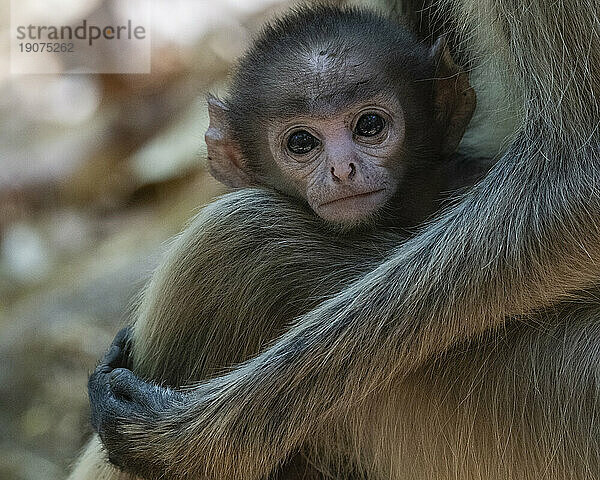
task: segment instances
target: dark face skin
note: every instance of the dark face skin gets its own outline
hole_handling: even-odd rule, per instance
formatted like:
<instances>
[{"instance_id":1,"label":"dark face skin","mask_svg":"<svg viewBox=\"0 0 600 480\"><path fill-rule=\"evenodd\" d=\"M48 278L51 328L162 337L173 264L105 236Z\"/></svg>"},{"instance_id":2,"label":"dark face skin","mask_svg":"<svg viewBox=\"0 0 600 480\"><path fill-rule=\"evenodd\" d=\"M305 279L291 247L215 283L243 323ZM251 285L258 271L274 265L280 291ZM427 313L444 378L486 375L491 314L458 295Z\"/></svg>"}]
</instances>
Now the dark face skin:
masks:
<instances>
[{"instance_id":1,"label":"dark face skin","mask_svg":"<svg viewBox=\"0 0 600 480\"><path fill-rule=\"evenodd\" d=\"M401 105L390 96L378 95L328 115L316 116L305 115L287 119L273 120L267 133L268 143L274 163L283 176L288 179L317 215L329 222L341 224L357 224L370 217L391 199L396 191L402 172L403 163L398 161L404 137L405 121Z\"/></svg>"}]
</instances>

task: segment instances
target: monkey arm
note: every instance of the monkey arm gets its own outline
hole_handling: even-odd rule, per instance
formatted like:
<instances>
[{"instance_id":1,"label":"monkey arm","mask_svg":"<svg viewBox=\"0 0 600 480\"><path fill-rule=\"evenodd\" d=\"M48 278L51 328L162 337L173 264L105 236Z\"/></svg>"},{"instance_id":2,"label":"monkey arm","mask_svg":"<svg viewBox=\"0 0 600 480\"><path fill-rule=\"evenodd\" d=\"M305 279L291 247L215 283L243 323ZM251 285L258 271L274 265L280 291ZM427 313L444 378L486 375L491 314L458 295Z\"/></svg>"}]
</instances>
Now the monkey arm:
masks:
<instances>
[{"instance_id":1,"label":"monkey arm","mask_svg":"<svg viewBox=\"0 0 600 480\"><path fill-rule=\"evenodd\" d=\"M90 389L100 391L95 403L105 404L94 421L109 451L124 454L116 461L131 471L153 479L166 472L177 478L192 478L204 472L211 478L258 478L270 471L285 454L322 426L341 422L383 389L400 388L399 381L416 366L459 341L502 324L507 316L524 315L570 296L600 279L600 174L597 144L571 149L532 141L542 135L523 134L489 175L456 206L416 237L404 244L380 266L304 316L271 348L227 375L204 384L186 395L171 396L172 391L145 384L127 370L103 371L91 379ZM174 463L173 458L184 458L186 462Z\"/></svg>"}]
</instances>

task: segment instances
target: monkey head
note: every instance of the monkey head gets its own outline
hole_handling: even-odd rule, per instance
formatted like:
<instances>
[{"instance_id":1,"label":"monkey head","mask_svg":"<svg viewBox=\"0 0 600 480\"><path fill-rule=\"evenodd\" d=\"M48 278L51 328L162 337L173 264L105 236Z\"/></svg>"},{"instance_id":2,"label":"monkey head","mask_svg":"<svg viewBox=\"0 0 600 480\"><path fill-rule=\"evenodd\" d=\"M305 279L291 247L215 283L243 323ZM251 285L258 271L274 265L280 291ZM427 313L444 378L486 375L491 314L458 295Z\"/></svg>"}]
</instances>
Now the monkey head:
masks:
<instances>
[{"instance_id":1,"label":"monkey head","mask_svg":"<svg viewBox=\"0 0 600 480\"><path fill-rule=\"evenodd\" d=\"M306 201L315 213L326 221L343 226L353 226L373 217L385 207L410 204L406 183L421 184L434 174L439 163L456 149L474 110L475 97L466 75L454 63L442 37L431 48L419 43L397 24L373 14L351 10L341 11L333 23L330 16L319 15L319 8L298 11L267 28L242 59L234 76L229 99L221 101L214 97L208 97L210 124L206 134L209 169L214 177L231 187L268 186ZM329 24L322 26L323 18L328 18ZM420 195L413 187L410 195Z\"/></svg>"}]
</instances>

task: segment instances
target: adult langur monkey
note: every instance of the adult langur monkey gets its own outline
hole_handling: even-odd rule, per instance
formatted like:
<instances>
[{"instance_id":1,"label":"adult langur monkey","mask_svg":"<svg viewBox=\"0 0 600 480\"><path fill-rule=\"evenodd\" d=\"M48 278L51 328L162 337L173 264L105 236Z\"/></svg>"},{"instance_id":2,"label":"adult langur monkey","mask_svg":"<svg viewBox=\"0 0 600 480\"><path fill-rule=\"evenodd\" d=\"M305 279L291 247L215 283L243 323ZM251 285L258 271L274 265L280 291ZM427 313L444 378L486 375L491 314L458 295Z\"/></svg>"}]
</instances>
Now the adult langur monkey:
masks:
<instances>
[{"instance_id":1,"label":"adult langur monkey","mask_svg":"<svg viewBox=\"0 0 600 480\"><path fill-rule=\"evenodd\" d=\"M600 134L598 130L600 82L600 4L597 0L546 2L450 0L411 6L416 18L429 14L452 32L468 63L486 79L498 79L511 95L500 99L507 104L491 106L500 117L514 111L515 131L502 157L489 174L454 207L373 270L307 314L268 350L235 370L185 394L146 384L126 370L94 375L94 386L105 385L105 407L97 412L96 425L112 428L108 451L117 459L127 458L143 472L143 462L164 467L165 478L261 478L301 445L315 446L313 459L318 465L337 466L335 477L344 478L344 466L368 478L427 479L594 479L600 477L600 429L595 413L600 405L599 346L600 214ZM115 417L124 402L135 415L124 420ZM259 199L267 219L271 202ZM485 92L473 78L481 102Z\"/></svg>"}]
</instances>

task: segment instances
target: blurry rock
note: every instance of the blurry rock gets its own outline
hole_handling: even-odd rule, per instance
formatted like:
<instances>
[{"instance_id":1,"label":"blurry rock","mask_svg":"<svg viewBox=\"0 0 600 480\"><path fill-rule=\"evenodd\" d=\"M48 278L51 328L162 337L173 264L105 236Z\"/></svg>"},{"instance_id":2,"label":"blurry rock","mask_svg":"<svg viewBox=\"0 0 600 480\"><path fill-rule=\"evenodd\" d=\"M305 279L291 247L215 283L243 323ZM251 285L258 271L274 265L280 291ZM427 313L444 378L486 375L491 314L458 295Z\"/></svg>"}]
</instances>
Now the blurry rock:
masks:
<instances>
[{"instance_id":1,"label":"blurry rock","mask_svg":"<svg viewBox=\"0 0 600 480\"><path fill-rule=\"evenodd\" d=\"M53 261L46 241L34 226L23 223L17 223L7 228L5 232L0 247L0 261L7 273L9 275L19 282L27 284L31 284L38 283L45 279L50 273Z\"/></svg>"},{"instance_id":2,"label":"blurry rock","mask_svg":"<svg viewBox=\"0 0 600 480\"><path fill-rule=\"evenodd\" d=\"M194 102L189 110L177 121L162 133L156 136L130 158L132 174L136 177L138 184L156 183L179 177L194 170L205 164L206 154L206 146L204 142L204 133L208 126L208 115L205 99L201 98Z\"/></svg>"},{"instance_id":3,"label":"blurry rock","mask_svg":"<svg viewBox=\"0 0 600 480\"><path fill-rule=\"evenodd\" d=\"M64 478L64 472L56 465L47 459L36 454L28 450L16 447L7 443L0 444L0 479L5 480L58 480Z\"/></svg>"},{"instance_id":4,"label":"blurry rock","mask_svg":"<svg viewBox=\"0 0 600 480\"><path fill-rule=\"evenodd\" d=\"M99 84L95 77L83 75L59 75L55 76L47 75L35 75L27 77L21 82L14 84L15 103L19 105L24 115L37 122L46 122L64 126L74 126L90 120L97 110L100 100Z\"/></svg>"},{"instance_id":5,"label":"blurry rock","mask_svg":"<svg viewBox=\"0 0 600 480\"><path fill-rule=\"evenodd\" d=\"M107 122L108 118L98 114L90 118L90 111L94 109L94 99L79 106L58 108L52 101L40 105L41 111L36 113L34 94L29 98L20 97L17 88L13 84L13 88L6 89L3 93L13 97L7 106L0 111L0 189L39 184L51 183L67 175L84 162L92 153L101 147L102 138L106 136ZM70 120L65 118L64 123L56 122L59 116L65 114L69 109L72 114ZM45 85L30 83L28 87L32 90L45 90ZM44 115L53 120L43 121ZM75 118L82 123L73 124ZM63 97L63 101L70 101Z\"/></svg>"},{"instance_id":6,"label":"blurry rock","mask_svg":"<svg viewBox=\"0 0 600 480\"><path fill-rule=\"evenodd\" d=\"M68 175L64 176L59 183L60 190L63 200L67 205L82 206L96 210L105 211L120 208L125 204L127 198L135 188L135 184L128 167L122 160L123 156L122 146L116 145L108 145L103 150L89 156L86 162L81 164Z\"/></svg>"},{"instance_id":7,"label":"blurry rock","mask_svg":"<svg viewBox=\"0 0 600 480\"><path fill-rule=\"evenodd\" d=\"M50 215L45 219L44 223L48 232L49 240L59 255L71 255L80 252L90 245L92 241L92 230L91 219L81 212L71 208L59 211Z\"/></svg>"}]
</instances>

